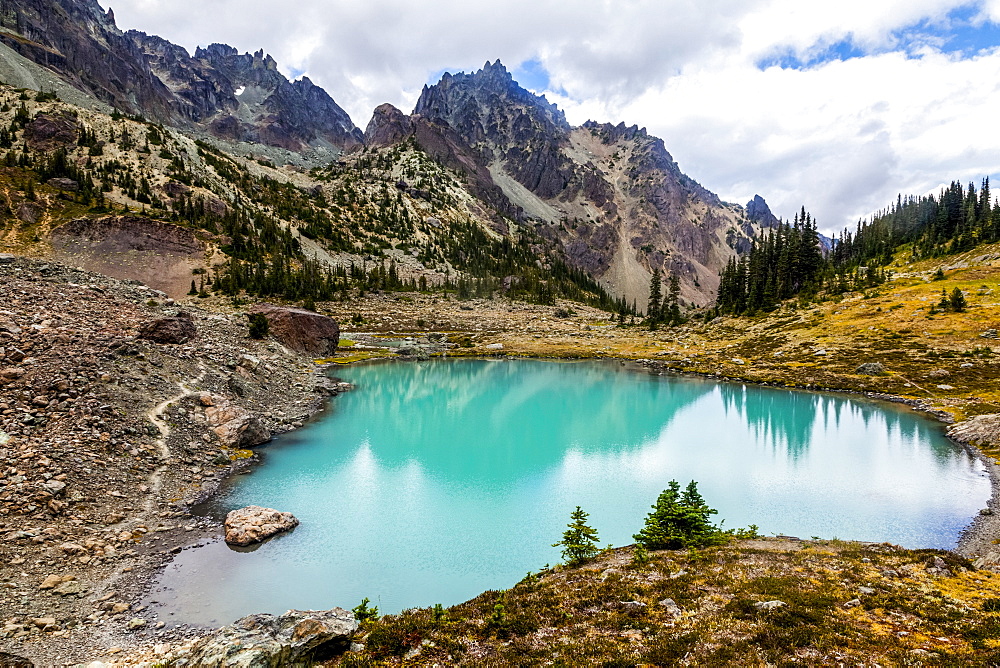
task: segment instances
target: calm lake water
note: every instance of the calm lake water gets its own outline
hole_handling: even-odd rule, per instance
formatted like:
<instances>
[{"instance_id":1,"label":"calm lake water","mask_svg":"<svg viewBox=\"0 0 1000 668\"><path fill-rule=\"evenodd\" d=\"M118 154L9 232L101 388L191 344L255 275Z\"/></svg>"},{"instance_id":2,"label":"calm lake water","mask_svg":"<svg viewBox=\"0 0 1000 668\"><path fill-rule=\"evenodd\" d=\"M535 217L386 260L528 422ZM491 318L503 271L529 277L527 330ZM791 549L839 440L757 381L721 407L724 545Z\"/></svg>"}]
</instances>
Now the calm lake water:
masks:
<instances>
[{"instance_id":1,"label":"calm lake water","mask_svg":"<svg viewBox=\"0 0 1000 668\"><path fill-rule=\"evenodd\" d=\"M757 524L762 533L888 541L910 547L954 547L961 531L990 497L989 481L979 462L945 440L941 426L901 407L855 398L656 375L610 362L454 360L356 366L337 371L358 389L335 399L325 417L266 446L264 465L234 481L207 510L221 519L228 510L252 504L293 512L302 522L298 528L249 552L232 551L221 540L181 553L162 575L147 600L165 621L221 625L248 613L353 606L367 596L384 612L463 601L485 590L510 587L528 572L559 561L557 542L576 504L585 508L603 543L631 544L653 502L670 480L698 480L700 491L728 528Z\"/></svg>"}]
</instances>

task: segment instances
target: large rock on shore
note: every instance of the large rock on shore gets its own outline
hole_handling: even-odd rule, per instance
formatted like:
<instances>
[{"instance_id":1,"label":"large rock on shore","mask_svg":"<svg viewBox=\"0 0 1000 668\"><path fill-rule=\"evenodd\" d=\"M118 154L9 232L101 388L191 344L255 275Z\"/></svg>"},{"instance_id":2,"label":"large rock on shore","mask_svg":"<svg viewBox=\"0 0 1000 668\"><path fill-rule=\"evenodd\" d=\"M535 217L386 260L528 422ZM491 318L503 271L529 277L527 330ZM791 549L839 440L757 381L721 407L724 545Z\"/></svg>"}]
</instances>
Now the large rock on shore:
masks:
<instances>
[{"instance_id":1,"label":"large rock on shore","mask_svg":"<svg viewBox=\"0 0 1000 668\"><path fill-rule=\"evenodd\" d=\"M300 522L291 513L258 506L248 506L228 513L225 522L225 541L229 544L240 546L245 546L263 541L272 536L296 527Z\"/></svg>"},{"instance_id":2,"label":"large rock on shore","mask_svg":"<svg viewBox=\"0 0 1000 668\"><path fill-rule=\"evenodd\" d=\"M170 658L169 666L198 666L204 668L275 668L289 666L305 666L334 658L349 649L352 635L359 627L352 613L339 607L326 611L306 611L290 610L282 615L256 614L247 616L201 640L185 653Z\"/></svg>"},{"instance_id":3,"label":"large rock on shore","mask_svg":"<svg viewBox=\"0 0 1000 668\"><path fill-rule=\"evenodd\" d=\"M270 304L260 304L252 307L251 312L261 313L268 319L269 333L288 348L313 355L328 356L335 354L339 343L339 324L333 319L305 309L282 307Z\"/></svg>"},{"instance_id":4,"label":"large rock on shore","mask_svg":"<svg viewBox=\"0 0 1000 668\"><path fill-rule=\"evenodd\" d=\"M138 337L159 343L180 344L188 342L197 336L197 330L191 319L183 317L169 317L153 320L143 325L139 330Z\"/></svg>"},{"instance_id":5,"label":"large rock on shore","mask_svg":"<svg viewBox=\"0 0 1000 668\"><path fill-rule=\"evenodd\" d=\"M224 446L241 449L255 446L270 440L271 433L258 417L245 408L232 403L224 397L203 393L200 397L200 402L205 407L205 415L209 425Z\"/></svg>"}]
</instances>

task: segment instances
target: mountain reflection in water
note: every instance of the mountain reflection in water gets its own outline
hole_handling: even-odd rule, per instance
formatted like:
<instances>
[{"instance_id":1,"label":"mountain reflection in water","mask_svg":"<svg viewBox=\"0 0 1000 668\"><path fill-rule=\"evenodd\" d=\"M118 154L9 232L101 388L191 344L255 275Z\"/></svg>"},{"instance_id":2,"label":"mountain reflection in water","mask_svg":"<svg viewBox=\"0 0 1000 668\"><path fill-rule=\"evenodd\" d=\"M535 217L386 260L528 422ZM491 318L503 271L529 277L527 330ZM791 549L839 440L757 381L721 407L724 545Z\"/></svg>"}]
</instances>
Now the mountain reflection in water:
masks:
<instances>
[{"instance_id":1,"label":"mountain reflection in water","mask_svg":"<svg viewBox=\"0 0 1000 668\"><path fill-rule=\"evenodd\" d=\"M254 504L292 512L302 521L296 532L269 542L251 553L235 553L219 542L181 553L162 575L149 601L166 619L207 624L225 623L250 612L308 608L351 607L367 596L385 612L464 600L484 590L509 587L529 571L559 561L558 540L575 505L583 506L604 543L629 544L657 495L671 479L694 481L728 528L757 524L762 532L891 542L914 547L953 547L959 534L990 496L989 482L977 461L945 439L940 426L901 407L850 397L656 375L617 363L480 360L438 360L350 367L337 372L358 389L334 399L327 415L265 447L265 463L248 476L238 476L206 510L216 518L233 508Z\"/></svg>"}]
</instances>

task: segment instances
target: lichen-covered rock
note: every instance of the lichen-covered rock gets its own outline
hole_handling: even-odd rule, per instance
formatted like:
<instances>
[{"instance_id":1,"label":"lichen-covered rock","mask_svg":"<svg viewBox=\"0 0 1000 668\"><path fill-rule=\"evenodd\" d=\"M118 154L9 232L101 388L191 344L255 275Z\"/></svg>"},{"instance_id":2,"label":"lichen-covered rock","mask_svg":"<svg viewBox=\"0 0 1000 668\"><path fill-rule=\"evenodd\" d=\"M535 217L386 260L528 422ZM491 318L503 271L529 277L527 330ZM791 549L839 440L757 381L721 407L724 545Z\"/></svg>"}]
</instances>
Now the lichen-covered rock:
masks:
<instances>
[{"instance_id":1,"label":"lichen-covered rock","mask_svg":"<svg viewBox=\"0 0 1000 668\"><path fill-rule=\"evenodd\" d=\"M291 513L258 506L248 506L228 513L225 522L225 541L230 545L245 546L263 541L272 536L296 527L300 522Z\"/></svg>"},{"instance_id":2,"label":"lichen-covered rock","mask_svg":"<svg viewBox=\"0 0 1000 668\"><path fill-rule=\"evenodd\" d=\"M989 414L976 416L953 425L948 429L947 436L959 442L969 444L979 447L993 447L1000 444L1000 414Z\"/></svg>"},{"instance_id":3,"label":"lichen-covered rock","mask_svg":"<svg viewBox=\"0 0 1000 668\"><path fill-rule=\"evenodd\" d=\"M147 323L141 327L138 334L139 338L151 340L157 343L179 344L188 342L197 336L197 330L194 324L190 319L182 317L170 317L157 319Z\"/></svg>"},{"instance_id":4,"label":"lichen-covered rock","mask_svg":"<svg viewBox=\"0 0 1000 668\"><path fill-rule=\"evenodd\" d=\"M198 666L202 668L270 668L293 666L306 666L336 657L349 649L352 634L357 630L357 624L352 613L339 607L326 611L307 611L291 610L279 616L264 614L249 615L221 629L197 642L190 650L169 658L168 666Z\"/></svg>"},{"instance_id":5,"label":"lichen-covered rock","mask_svg":"<svg viewBox=\"0 0 1000 668\"><path fill-rule=\"evenodd\" d=\"M329 356L335 354L339 343L339 324L331 318L305 309L281 307L270 304L261 304L253 307L252 312L261 313L268 319L269 334L291 349L319 356Z\"/></svg>"}]
</instances>

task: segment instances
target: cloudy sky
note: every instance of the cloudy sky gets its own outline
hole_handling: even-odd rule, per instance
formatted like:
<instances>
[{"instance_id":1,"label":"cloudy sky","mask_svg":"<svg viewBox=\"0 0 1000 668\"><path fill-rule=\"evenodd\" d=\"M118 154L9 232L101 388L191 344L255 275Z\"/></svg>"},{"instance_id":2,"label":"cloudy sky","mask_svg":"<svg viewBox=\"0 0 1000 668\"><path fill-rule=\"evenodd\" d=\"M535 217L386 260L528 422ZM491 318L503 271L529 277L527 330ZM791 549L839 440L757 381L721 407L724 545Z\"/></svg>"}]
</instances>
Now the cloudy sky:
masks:
<instances>
[{"instance_id":1,"label":"cloudy sky","mask_svg":"<svg viewBox=\"0 0 1000 668\"><path fill-rule=\"evenodd\" d=\"M759 192L779 216L789 217L804 204L828 231L839 230L894 200L897 194L926 194L957 178L966 183L1000 175L1000 0L841 0L835 3L797 0L496 0L296 0L293 11L277 9L272 0L99 0L114 10L119 26L157 34L190 49L221 41L244 51L266 50L289 78L306 75L325 88L363 130L376 106L386 101L410 112L423 84L435 82L444 71L472 71L499 57L523 85L560 104L574 125L589 119L637 124L662 137L682 170L727 200L743 203Z\"/></svg>"}]
</instances>

